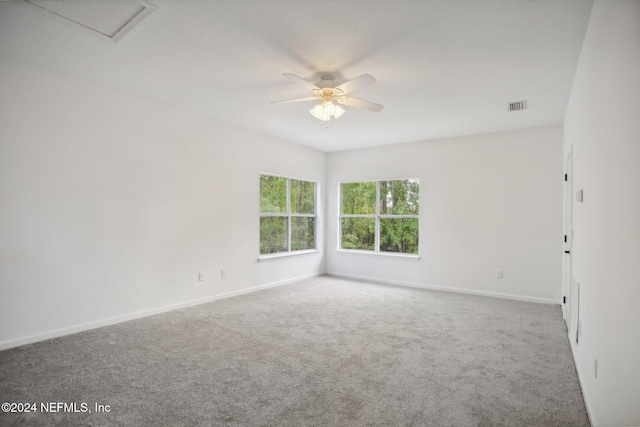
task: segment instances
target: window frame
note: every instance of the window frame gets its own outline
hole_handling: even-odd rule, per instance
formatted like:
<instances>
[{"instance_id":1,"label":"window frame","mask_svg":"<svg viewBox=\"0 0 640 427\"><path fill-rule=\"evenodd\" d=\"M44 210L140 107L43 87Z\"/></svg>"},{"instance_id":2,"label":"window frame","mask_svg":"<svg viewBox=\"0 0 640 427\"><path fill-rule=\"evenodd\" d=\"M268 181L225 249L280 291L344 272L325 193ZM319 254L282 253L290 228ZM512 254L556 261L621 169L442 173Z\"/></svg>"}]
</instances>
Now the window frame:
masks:
<instances>
[{"instance_id":1,"label":"window frame","mask_svg":"<svg viewBox=\"0 0 640 427\"><path fill-rule=\"evenodd\" d=\"M260 253L260 248L258 260L262 260L320 252L317 245L318 229L318 196L319 192L318 187L318 182L308 179L304 179L292 177L269 173L260 173L259 178L259 182L263 176L268 176L278 178L282 178L286 180L286 205L284 213L275 213L261 212L259 206L259 219L270 217L274 217L287 218L287 247L286 251L275 252L271 253ZM313 202L313 213L291 213L291 181L299 181L312 183L314 191ZM314 236L313 234L314 248L308 249L292 250L292 217L310 218L314 218ZM261 196L261 190L259 187L259 201ZM259 234L262 232L259 226Z\"/></svg>"},{"instance_id":2,"label":"window frame","mask_svg":"<svg viewBox=\"0 0 640 427\"><path fill-rule=\"evenodd\" d=\"M416 215L381 214L380 209L381 196L380 193L380 183L392 181L416 181L420 187L420 178L396 178L394 179L367 180L361 181L352 181L340 182L338 193L339 197L338 210L338 237L337 241L338 245L338 252L373 255L398 257L416 259L420 259L420 246L418 242L418 253L414 254L397 252L380 251L380 219L384 218L417 219L420 223L420 214ZM376 182L376 189L375 214L343 214L343 197L342 190L344 184L367 183ZM350 249L342 247L342 218L371 218L375 220L374 250L358 249ZM418 203L420 199L420 190L418 190ZM418 224L418 230L420 229Z\"/></svg>"}]
</instances>

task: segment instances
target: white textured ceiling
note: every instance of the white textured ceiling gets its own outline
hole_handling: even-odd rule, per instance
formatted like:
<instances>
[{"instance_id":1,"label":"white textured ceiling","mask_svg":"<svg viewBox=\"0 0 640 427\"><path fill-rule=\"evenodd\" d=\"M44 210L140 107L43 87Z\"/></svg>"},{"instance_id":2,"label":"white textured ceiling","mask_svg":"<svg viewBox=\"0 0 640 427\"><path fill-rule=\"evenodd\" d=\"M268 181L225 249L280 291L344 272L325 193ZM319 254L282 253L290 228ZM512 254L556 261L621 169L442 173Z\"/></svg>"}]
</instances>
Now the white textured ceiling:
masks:
<instances>
[{"instance_id":1,"label":"white textured ceiling","mask_svg":"<svg viewBox=\"0 0 640 427\"><path fill-rule=\"evenodd\" d=\"M93 37L16 1L0 1L0 53L245 127L286 140L329 151L550 125L562 123L593 0L348 0L334 1L278 0L150 0L157 9L117 43ZM385 105L383 112L373 113L346 107L347 113L327 129L308 113L312 102L274 105L269 102L310 95L304 87L281 77L283 73L293 73L315 83L323 73L333 73L339 83L366 73L374 76L379 82L351 93L356 97ZM507 103L527 99L528 110L508 113Z\"/></svg>"}]
</instances>

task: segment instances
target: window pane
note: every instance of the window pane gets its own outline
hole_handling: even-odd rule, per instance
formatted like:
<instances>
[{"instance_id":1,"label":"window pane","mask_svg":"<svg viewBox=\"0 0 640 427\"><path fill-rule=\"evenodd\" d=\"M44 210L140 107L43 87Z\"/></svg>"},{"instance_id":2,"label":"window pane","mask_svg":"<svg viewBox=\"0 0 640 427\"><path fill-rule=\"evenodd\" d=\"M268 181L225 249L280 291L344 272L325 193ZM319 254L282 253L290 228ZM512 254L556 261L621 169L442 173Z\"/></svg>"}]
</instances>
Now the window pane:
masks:
<instances>
[{"instance_id":1,"label":"window pane","mask_svg":"<svg viewBox=\"0 0 640 427\"><path fill-rule=\"evenodd\" d=\"M342 210L342 214L375 214L376 194L376 182L361 182L359 183L346 183L341 185Z\"/></svg>"},{"instance_id":2,"label":"window pane","mask_svg":"<svg viewBox=\"0 0 640 427\"><path fill-rule=\"evenodd\" d=\"M260 220L260 254L266 254L280 252L284 252L288 250L287 245L287 217L262 217Z\"/></svg>"},{"instance_id":3,"label":"window pane","mask_svg":"<svg viewBox=\"0 0 640 427\"><path fill-rule=\"evenodd\" d=\"M286 213L286 189L287 179L285 178L266 175L261 175L260 180L260 212L265 213Z\"/></svg>"},{"instance_id":4,"label":"window pane","mask_svg":"<svg viewBox=\"0 0 640 427\"><path fill-rule=\"evenodd\" d=\"M341 249L375 250L375 218L357 218L351 217L349 218L342 218L341 225Z\"/></svg>"},{"instance_id":5,"label":"window pane","mask_svg":"<svg viewBox=\"0 0 640 427\"><path fill-rule=\"evenodd\" d=\"M291 213L310 214L314 214L315 210L314 206L315 202L315 183L307 181L293 180L292 178L290 190L291 204Z\"/></svg>"},{"instance_id":6,"label":"window pane","mask_svg":"<svg viewBox=\"0 0 640 427\"><path fill-rule=\"evenodd\" d=\"M419 189L418 180L413 179L411 180L380 181L380 214L397 215L418 215L419 201L418 197Z\"/></svg>"},{"instance_id":7,"label":"window pane","mask_svg":"<svg viewBox=\"0 0 640 427\"><path fill-rule=\"evenodd\" d=\"M315 218L311 217L291 217L291 224L292 229L291 238L291 250L294 251L298 250L315 249Z\"/></svg>"},{"instance_id":8,"label":"window pane","mask_svg":"<svg viewBox=\"0 0 640 427\"><path fill-rule=\"evenodd\" d=\"M380 218L380 252L395 252L411 254L418 254L418 218Z\"/></svg>"}]
</instances>

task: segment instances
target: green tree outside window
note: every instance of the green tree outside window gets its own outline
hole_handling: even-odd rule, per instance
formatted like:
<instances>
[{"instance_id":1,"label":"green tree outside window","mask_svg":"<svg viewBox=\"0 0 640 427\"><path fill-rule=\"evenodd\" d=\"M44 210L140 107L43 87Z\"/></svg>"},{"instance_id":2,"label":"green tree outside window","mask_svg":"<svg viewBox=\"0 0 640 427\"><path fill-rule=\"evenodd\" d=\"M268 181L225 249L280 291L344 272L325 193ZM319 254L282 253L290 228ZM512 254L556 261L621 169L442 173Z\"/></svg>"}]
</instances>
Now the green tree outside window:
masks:
<instances>
[{"instance_id":1,"label":"green tree outside window","mask_svg":"<svg viewBox=\"0 0 640 427\"><path fill-rule=\"evenodd\" d=\"M268 254L304 250L315 249L316 219L316 186L314 182L269 175L260 175L260 254Z\"/></svg>"},{"instance_id":2,"label":"green tree outside window","mask_svg":"<svg viewBox=\"0 0 640 427\"><path fill-rule=\"evenodd\" d=\"M380 252L391 252L409 254L418 254L419 216L419 181L415 179L346 183L341 184L340 249Z\"/></svg>"}]
</instances>

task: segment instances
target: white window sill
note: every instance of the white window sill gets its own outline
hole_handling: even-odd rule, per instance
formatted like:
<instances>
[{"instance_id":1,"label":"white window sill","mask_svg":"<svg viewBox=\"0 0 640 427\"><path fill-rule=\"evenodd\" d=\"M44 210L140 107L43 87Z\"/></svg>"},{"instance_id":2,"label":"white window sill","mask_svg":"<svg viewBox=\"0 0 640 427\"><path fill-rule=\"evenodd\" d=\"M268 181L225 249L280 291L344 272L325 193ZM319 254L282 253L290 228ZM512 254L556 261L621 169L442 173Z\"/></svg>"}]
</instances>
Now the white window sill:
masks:
<instances>
[{"instance_id":1,"label":"white window sill","mask_svg":"<svg viewBox=\"0 0 640 427\"><path fill-rule=\"evenodd\" d=\"M278 253L270 254L259 255L258 262L263 262L272 260L276 259L294 257L321 253L321 251L316 249L310 250L304 250L288 252L282 252Z\"/></svg>"},{"instance_id":2,"label":"white window sill","mask_svg":"<svg viewBox=\"0 0 640 427\"><path fill-rule=\"evenodd\" d=\"M352 250L338 249L337 252L341 254L363 255L370 256L380 256L385 257L400 258L408 260L418 261L421 259L419 255L411 254L398 253L388 252L376 252L372 251Z\"/></svg>"}]
</instances>

